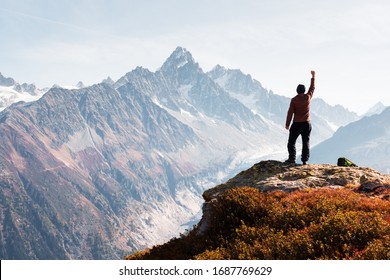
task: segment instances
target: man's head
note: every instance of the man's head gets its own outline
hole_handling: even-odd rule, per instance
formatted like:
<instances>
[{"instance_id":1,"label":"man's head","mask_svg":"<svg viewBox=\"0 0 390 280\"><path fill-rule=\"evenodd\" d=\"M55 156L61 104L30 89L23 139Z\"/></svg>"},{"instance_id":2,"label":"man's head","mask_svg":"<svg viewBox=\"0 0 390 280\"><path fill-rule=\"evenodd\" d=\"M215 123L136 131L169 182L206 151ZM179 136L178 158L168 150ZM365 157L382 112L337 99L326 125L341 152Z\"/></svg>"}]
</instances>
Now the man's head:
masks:
<instances>
[{"instance_id":1,"label":"man's head","mask_svg":"<svg viewBox=\"0 0 390 280\"><path fill-rule=\"evenodd\" d=\"M302 94L305 93L306 90L304 85L300 84L298 85L296 90L298 94Z\"/></svg>"}]
</instances>

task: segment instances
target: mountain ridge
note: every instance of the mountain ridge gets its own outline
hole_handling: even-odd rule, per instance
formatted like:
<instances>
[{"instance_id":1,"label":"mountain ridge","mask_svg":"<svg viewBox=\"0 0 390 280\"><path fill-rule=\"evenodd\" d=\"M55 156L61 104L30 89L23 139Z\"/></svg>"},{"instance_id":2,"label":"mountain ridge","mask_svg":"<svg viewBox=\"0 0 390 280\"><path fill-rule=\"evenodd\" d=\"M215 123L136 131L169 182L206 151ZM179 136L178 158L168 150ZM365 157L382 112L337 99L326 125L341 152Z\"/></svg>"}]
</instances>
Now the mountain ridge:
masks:
<instances>
[{"instance_id":1,"label":"mountain ridge","mask_svg":"<svg viewBox=\"0 0 390 280\"><path fill-rule=\"evenodd\" d=\"M0 72L0 112L11 105L11 104L22 101L26 101L30 102L35 101L43 95L46 90L37 88L35 84L20 83L16 82L13 78L4 76Z\"/></svg>"},{"instance_id":2,"label":"mountain ridge","mask_svg":"<svg viewBox=\"0 0 390 280\"><path fill-rule=\"evenodd\" d=\"M326 140L312 149L312 160L316 163L330 163L338 156L343 156L348 158L359 165L368 165L383 172L390 173L390 166L388 162L388 150L390 146L390 140L389 133L390 127L388 123L390 116L390 108L388 107L380 113L364 117L341 128L330 138Z\"/></svg>"}]
</instances>

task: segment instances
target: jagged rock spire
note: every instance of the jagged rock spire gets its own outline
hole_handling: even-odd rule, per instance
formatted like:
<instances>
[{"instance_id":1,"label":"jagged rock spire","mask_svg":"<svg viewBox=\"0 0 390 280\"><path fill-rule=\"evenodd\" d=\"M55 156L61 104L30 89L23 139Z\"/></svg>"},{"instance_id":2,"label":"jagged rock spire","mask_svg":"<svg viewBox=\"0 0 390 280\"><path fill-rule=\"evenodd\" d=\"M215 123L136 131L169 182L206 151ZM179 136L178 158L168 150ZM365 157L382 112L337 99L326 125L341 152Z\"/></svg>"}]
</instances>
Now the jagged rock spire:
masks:
<instances>
[{"instance_id":1,"label":"jagged rock spire","mask_svg":"<svg viewBox=\"0 0 390 280\"><path fill-rule=\"evenodd\" d=\"M168 70L178 69L184 66L185 65L190 64L194 65L196 64L190 52L185 49L185 48L181 47L177 47L175 50L164 63L161 69L164 72Z\"/></svg>"}]
</instances>

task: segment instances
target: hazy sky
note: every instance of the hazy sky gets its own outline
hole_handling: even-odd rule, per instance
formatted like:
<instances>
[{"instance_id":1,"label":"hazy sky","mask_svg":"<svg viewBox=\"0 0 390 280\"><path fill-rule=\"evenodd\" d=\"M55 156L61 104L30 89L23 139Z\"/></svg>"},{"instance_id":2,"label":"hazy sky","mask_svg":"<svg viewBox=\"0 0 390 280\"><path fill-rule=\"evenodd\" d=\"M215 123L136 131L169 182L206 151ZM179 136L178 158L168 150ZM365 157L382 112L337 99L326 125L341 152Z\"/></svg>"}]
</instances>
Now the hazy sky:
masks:
<instances>
[{"instance_id":1,"label":"hazy sky","mask_svg":"<svg viewBox=\"0 0 390 280\"><path fill-rule=\"evenodd\" d=\"M44 0L0 0L0 73L21 82L34 82L41 87L57 84L74 86L80 79L87 85L99 82L108 76L116 80L137 66L143 66L154 72L177 46L185 47L206 72L217 64L230 68L238 68L262 83L264 87L282 95L293 96L298 83L309 84L310 70L317 70L317 88L315 94L331 104L340 104L361 114L379 100L390 106L390 0L327 0L323 1L295 0L144 0L79 0L54 1Z\"/></svg>"}]
</instances>

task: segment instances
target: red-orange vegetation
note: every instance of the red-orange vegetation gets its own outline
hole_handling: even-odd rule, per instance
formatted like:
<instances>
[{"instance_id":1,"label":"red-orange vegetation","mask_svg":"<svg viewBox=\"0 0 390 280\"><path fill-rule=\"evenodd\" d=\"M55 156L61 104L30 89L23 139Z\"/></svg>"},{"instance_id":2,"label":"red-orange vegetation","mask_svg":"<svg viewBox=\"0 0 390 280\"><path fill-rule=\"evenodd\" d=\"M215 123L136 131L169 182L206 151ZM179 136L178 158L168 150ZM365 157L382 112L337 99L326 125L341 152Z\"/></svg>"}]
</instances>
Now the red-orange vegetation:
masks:
<instances>
[{"instance_id":1,"label":"red-orange vegetation","mask_svg":"<svg viewBox=\"0 0 390 280\"><path fill-rule=\"evenodd\" d=\"M173 239L164 245L156 246L147 251L128 256L127 259L390 259L390 200L377 197L372 197L343 188L337 189L326 188L310 189L288 193L279 191L264 193L250 187L233 188L223 193L213 205L208 221L211 226L200 235L196 227L179 238Z\"/></svg>"}]
</instances>

